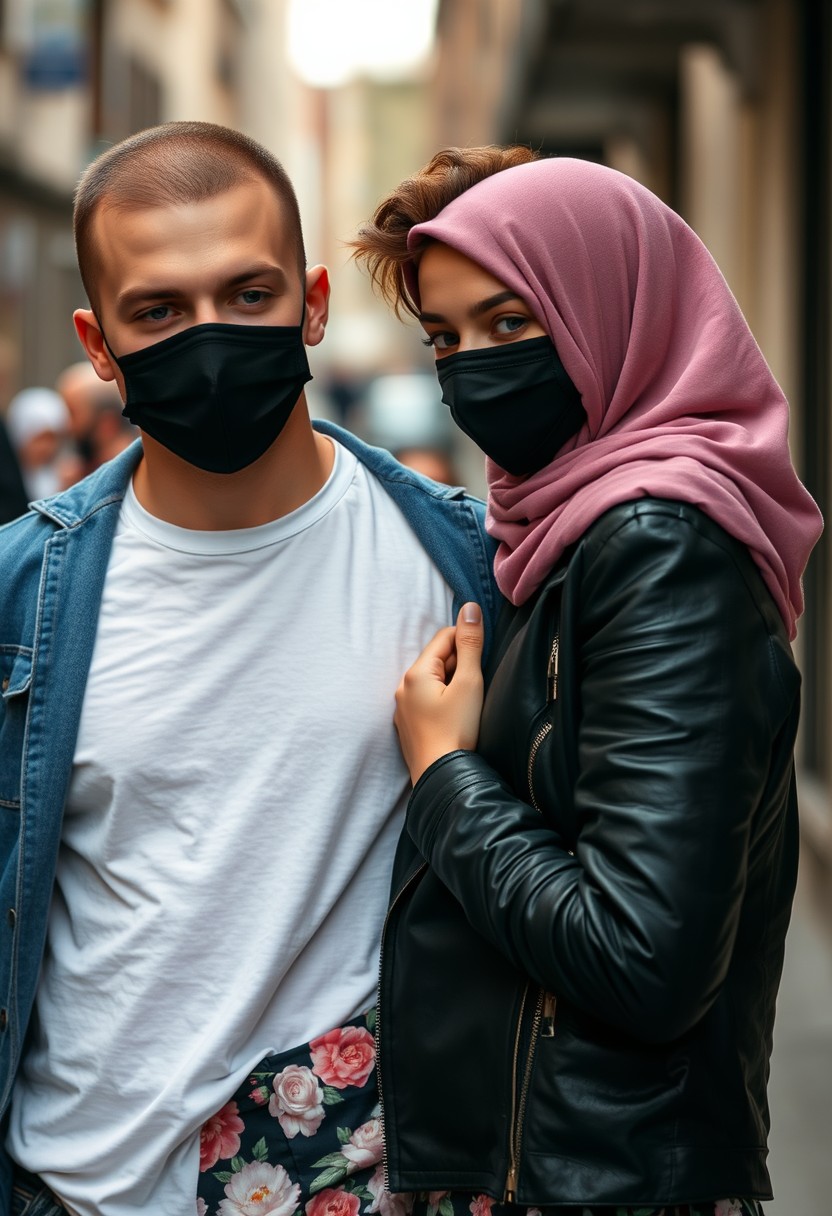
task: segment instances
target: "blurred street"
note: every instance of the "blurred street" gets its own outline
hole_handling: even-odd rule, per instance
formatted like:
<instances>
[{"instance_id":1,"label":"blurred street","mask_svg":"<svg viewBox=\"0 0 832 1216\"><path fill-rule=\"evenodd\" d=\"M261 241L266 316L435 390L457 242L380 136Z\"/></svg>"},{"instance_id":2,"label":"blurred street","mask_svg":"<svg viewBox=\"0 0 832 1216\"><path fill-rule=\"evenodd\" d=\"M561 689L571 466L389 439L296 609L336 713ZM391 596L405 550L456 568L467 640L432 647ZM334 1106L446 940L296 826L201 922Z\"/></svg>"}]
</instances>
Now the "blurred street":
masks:
<instances>
[{"instance_id":1,"label":"blurred street","mask_svg":"<svg viewBox=\"0 0 832 1216\"><path fill-rule=\"evenodd\" d=\"M776 1200L765 1206L766 1216L827 1216L832 1210L832 1130L829 1095L832 1090L832 923L829 906L829 879L819 869L812 855L804 849L792 923L788 935L783 979L779 996L770 1087L772 1122L770 1166Z\"/></svg>"}]
</instances>

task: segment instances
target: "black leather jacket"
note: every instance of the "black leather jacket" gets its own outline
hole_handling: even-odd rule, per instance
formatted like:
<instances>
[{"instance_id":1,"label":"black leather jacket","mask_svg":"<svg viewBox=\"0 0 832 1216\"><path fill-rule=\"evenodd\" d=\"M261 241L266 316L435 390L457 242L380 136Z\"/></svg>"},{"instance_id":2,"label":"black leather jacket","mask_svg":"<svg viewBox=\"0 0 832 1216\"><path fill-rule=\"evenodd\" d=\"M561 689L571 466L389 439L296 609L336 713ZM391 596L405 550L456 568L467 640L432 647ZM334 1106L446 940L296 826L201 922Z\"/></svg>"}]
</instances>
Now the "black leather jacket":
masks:
<instances>
[{"instance_id":1,"label":"black leather jacket","mask_svg":"<svg viewBox=\"0 0 832 1216\"><path fill-rule=\"evenodd\" d=\"M531 602L512 613L495 645L478 752L451 752L426 771L412 794L384 937L378 1029L388 1184L393 1191L461 1189L527 1204L670 1204L737 1196L768 1198L766 1085L775 1004L797 867L797 816L792 767L800 687L783 622L748 552L693 506L648 497L614 508L595 523Z\"/></svg>"}]
</instances>

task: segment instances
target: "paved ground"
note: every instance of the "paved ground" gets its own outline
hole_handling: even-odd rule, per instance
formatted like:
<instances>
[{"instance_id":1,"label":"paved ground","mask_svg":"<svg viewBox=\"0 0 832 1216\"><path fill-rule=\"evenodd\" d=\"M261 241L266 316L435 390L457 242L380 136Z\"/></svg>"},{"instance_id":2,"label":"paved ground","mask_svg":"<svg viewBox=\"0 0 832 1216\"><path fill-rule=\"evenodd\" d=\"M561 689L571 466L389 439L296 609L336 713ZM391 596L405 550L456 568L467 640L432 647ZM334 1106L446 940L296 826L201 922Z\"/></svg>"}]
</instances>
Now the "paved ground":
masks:
<instances>
[{"instance_id":1,"label":"paved ground","mask_svg":"<svg viewBox=\"0 0 832 1216\"><path fill-rule=\"evenodd\" d=\"M832 874L819 872L811 855L805 852L801 862L801 877L787 944L784 975L779 997L770 1088L772 1120L770 1167L775 1195L774 1203L765 1205L766 1216L832 1216Z\"/></svg>"}]
</instances>

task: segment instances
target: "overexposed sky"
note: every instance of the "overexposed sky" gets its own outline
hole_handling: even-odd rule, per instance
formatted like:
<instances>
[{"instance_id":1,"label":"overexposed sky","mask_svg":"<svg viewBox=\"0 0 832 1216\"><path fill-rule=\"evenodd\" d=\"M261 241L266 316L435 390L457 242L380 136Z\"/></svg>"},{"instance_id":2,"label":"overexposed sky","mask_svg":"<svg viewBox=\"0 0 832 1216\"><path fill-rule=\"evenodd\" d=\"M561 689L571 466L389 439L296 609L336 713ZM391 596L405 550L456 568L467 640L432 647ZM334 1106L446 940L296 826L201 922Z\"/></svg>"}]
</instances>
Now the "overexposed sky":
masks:
<instances>
[{"instance_id":1,"label":"overexposed sky","mask_svg":"<svg viewBox=\"0 0 832 1216\"><path fill-rule=\"evenodd\" d=\"M358 74L389 80L405 74L425 60L432 46L437 4L437 0L290 0L288 11L288 55L293 68L307 83L320 87L337 87Z\"/></svg>"}]
</instances>

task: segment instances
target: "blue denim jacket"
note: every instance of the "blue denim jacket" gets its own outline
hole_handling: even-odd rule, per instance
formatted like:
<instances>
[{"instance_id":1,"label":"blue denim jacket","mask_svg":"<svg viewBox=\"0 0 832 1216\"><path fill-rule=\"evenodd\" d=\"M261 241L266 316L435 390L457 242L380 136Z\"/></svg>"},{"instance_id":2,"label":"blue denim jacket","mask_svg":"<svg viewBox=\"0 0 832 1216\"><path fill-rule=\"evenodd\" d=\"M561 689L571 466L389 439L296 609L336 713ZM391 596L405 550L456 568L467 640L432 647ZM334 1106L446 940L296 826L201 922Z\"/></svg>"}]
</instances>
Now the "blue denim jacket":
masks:
<instances>
[{"instance_id":1,"label":"blue denim jacket","mask_svg":"<svg viewBox=\"0 0 832 1216\"><path fill-rule=\"evenodd\" d=\"M142 451L139 442L65 493L36 503L28 514L0 529L0 671L3 711L0 721L0 1086L0 1111L5 1114L33 1004L44 945L66 798L85 686L93 649L103 585L121 502ZM454 594L455 610L468 599L482 604L487 638L491 638L499 598L492 581L493 544L484 532L484 505L461 490L438 485L401 466L386 451L368 446L331 424L315 423L317 429L333 436L358 456L395 500ZM0 1216L9 1211L10 1166L4 1150L4 1119L0 1123Z\"/></svg>"}]
</instances>

